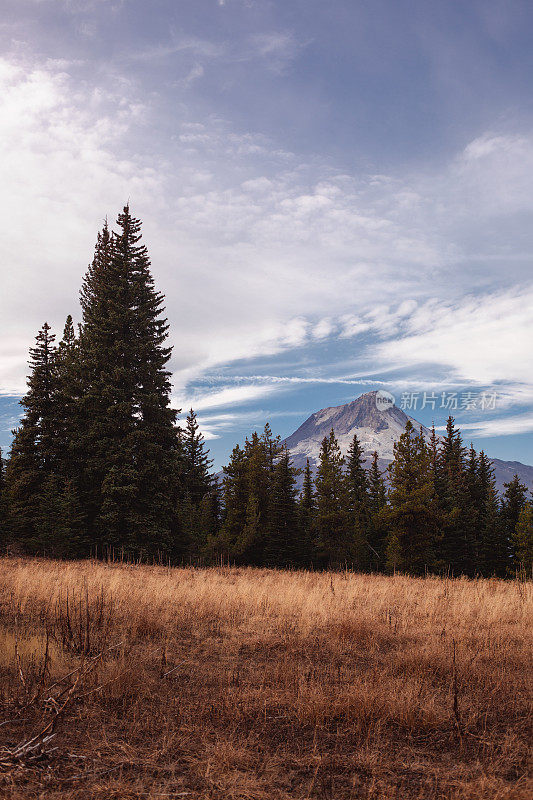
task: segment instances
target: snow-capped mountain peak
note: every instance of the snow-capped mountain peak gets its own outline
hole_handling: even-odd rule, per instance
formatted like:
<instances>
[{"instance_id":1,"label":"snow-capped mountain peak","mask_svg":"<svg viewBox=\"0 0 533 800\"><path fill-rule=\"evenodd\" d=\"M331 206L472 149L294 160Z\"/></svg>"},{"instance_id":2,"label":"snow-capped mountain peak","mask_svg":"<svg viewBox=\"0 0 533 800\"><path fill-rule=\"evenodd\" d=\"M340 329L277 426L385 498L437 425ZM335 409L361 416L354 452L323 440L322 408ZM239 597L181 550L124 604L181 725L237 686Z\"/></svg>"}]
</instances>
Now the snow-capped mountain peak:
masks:
<instances>
[{"instance_id":1,"label":"snow-capped mountain peak","mask_svg":"<svg viewBox=\"0 0 533 800\"><path fill-rule=\"evenodd\" d=\"M371 391L344 405L322 409L314 413L291 435L284 442L291 454L294 466L303 469L308 458L312 469L316 471L322 439L333 429L343 455L346 455L355 433L359 439L368 465L373 452L377 450L379 466L383 471L394 456L393 447L405 429L406 423L410 419L416 431L422 430L427 441L430 437L430 430L393 404L382 406L379 401L381 392ZM492 460L498 490L503 492L503 484L517 474L529 488L533 482L533 467L516 462L508 462L497 459Z\"/></svg>"},{"instance_id":2,"label":"snow-capped mountain peak","mask_svg":"<svg viewBox=\"0 0 533 800\"><path fill-rule=\"evenodd\" d=\"M377 391L371 391L344 405L323 409L311 415L285 442L292 455L296 466L302 466L299 462L309 458L312 467L316 465L322 440L333 429L343 454L346 454L356 433L368 458L376 450L381 461L390 461L393 457L393 446L404 431L409 418L417 431L421 426L425 435L429 439L430 431L408 416L394 404L384 409L378 407L376 401Z\"/></svg>"}]
</instances>

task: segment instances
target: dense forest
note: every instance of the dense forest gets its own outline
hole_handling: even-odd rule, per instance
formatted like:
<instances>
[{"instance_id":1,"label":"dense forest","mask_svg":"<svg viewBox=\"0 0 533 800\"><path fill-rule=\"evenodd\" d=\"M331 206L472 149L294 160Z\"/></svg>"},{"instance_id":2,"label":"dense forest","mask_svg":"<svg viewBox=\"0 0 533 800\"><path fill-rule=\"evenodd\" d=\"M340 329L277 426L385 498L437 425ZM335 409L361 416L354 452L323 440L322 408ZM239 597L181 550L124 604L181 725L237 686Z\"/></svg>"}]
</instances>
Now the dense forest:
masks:
<instances>
[{"instance_id":1,"label":"dense forest","mask_svg":"<svg viewBox=\"0 0 533 800\"><path fill-rule=\"evenodd\" d=\"M527 489L515 475L499 497L488 457L465 447L452 417L448 419L446 435L440 440L433 429L430 445L409 421L395 448L387 477L381 473L376 452L368 469L356 436L345 459L333 433L324 439L315 477L307 464L300 494L289 453L267 425L235 448L220 480L211 474L211 462L192 409L182 426L170 404L168 325L163 309L164 296L155 289L146 247L141 244L140 223L125 206L113 233L106 224L97 239L94 256L80 291L82 321L76 330L69 314L59 344L45 322L31 350L27 393L21 401L24 413L5 462L0 457L0 540L8 551L64 558L113 557L205 564L225 562L295 568L349 568L366 571L505 576L531 572L533 557L533 504Z\"/></svg>"}]
</instances>

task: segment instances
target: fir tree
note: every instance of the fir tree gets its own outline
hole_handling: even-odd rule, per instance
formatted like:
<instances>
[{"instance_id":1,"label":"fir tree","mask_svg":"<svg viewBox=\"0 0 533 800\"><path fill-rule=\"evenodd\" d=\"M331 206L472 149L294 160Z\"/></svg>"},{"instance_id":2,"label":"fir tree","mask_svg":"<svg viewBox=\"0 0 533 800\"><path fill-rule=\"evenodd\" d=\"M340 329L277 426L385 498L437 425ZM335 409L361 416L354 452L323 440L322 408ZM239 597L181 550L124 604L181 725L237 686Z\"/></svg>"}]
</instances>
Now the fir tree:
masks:
<instances>
[{"instance_id":1,"label":"fir tree","mask_svg":"<svg viewBox=\"0 0 533 800\"><path fill-rule=\"evenodd\" d=\"M371 563L371 551L369 546L368 537L370 525L370 502L369 498L367 474L363 464L364 454L358 438L355 434L347 453L345 478L346 482L346 495L354 545L354 553L355 563L359 569L364 569L369 567Z\"/></svg>"},{"instance_id":2,"label":"fir tree","mask_svg":"<svg viewBox=\"0 0 533 800\"><path fill-rule=\"evenodd\" d=\"M533 577L533 502L526 502L520 512L518 520L513 537L513 546L516 568L520 570L523 574L529 577Z\"/></svg>"},{"instance_id":3,"label":"fir tree","mask_svg":"<svg viewBox=\"0 0 533 800\"><path fill-rule=\"evenodd\" d=\"M316 491L316 522L315 526L317 554L319 561L323 566L338 567L353 561L354 555L353 538L350 530L345 481L343 473L344 461L333 428L328 437L323 437L315 483Z\"/></svg>"},{"instance_id":4,"label":"fir tree","mask_svg":"<svg viewBox=\"0 0 533 800\"><path fill-rule=\"evenodd\" d=\"M140 222L131 216L127 205L118 219L119 233L111 237L106 226L98 238L94 260L88 271L81 292L83 319L80 337L81 397L78 409L80 423L77 451L82 461L80 486L91 535L99 547L114 546L141 553L174 552L180 549L175 541L179 438L175 427L176 413L170 406L170 374L166 368L171 352L166 344L168 325L162 314L164 296L155 290L147 250L140 242Z\"/></svg>"},{"instance_id":5,"label":"fir tree","mask_svg":"<svg viewBox=\"0 0 533 800\"><path fill-rule=\"evenodd\" d=\"M304 471L303 484L298 505L298 513L300 537L300 562L302 566L309 566L313 558L313 546L314 530L316 506L312 475L309 460L307 459Z\"/></svg>"},{"instance_id":6,"label":"fir tree","mask_svg":"<svg viewBox=\"0 0 533 800\"><path fill-rule=\"evenodd\" d=\"M12 442L9 461L6 470L6 499L9 511L9 530L12 539L28 552L38 552L40 547L40 508L41 494L44 484L57 467L58 448L54 409L57 391L56 350L49 325L45 322L36 337L36 345L30 349L30 372L27 383L28 390L20 402L25 411Z\"/></svg>"},{"instance_id":7,"label":"fir tree","mask_svg":"<svg viewBox=\"0 0 533 800\"><path fill-rule=\"evenodd\" d=\"M53 412L57 456L55 466L55 472L66 480L71 481L73 486L77 485L79 477L79 454L76 450L79 433L77 426L78 422L86 423L77 419L77 413L81 390L80 381L80 370L78 344L71 315L67 315L62 338L56 353L56 391Z\"/></svg>"},{"instance_id":8,"label":"fir tree","mask_svg":"<svg viewBox=\"0 0 533 800\"><path fill-rule=\"evenodd\" d=\"M387 552L387 565L390 571L397 569L419 575L433 568L435 557L435 539L437 527L437 518L430 465L430 453L424 439L422 429L416 436L412 423L408 421L404 432L394 447L394 458L389 467L390 484L388 517L389 529Z\"/></svg>"},{"instance_id":9,"label":"fir tree","mask_svg":"<svg viewBox=\"0 0 533 800\"><path fill-rule=\"evenodd\" d=\"M213 482L209 470L212 464L194 412L191 408L186 420L186 428L181 434L180 484L181 496L179 518L183 541L187 540L186 548L189 558L197 561L203 557L209 536L213 536L215 520L209 520L210 508L212 513L216 513L216 507L208 498L212 488Z\"/></svg>"},{"instance_id":10,"label":"fir tree","mask_svg":"<svg viewBox=\"0 0 533 800\"><path fill-rule=\"evenodd\" d=\"M268 515L267 536L264 552L264 560L266 565L278 567L291 567L302 566L302 555L299 537L297 494L295 483L295 478L288 451L285 449L278 459L274 469Z\"/></svg>"},{"instance_id":11,"label":"fir tree","mask_svg":"<svg viewBox=\"0 0 533 800\"><path fill-rule=\"evenodd\" d=\"M195 413L191 407L187 417L185 431L182 437L182 465L181 470L183 491L194 506L198 507L202 499L210 490L212 483L212 479L209 471L213 463L209 458L209 451L206 451L204 439L199 429Z\"/></svg>"},{"instance_id":12,"label":"fir tree","mask_svg":"<svg viewBox=\"0 0 533 800\"><path fill-rule=\"evenodd\" d=\"M439 551L441 566L456 575L465 574L472 575L475 571L475 519L467 485L465 465L465 452L460 433L456 428L454 418L450 416L447 421L446 433L442 440L439 456L436 492L438 497L442 521L442 535Z\"/></svg>"},{"instance_id":13,"label":"fir tree","mask_svg":"<svg viewBox=\"0 0 533 800\"><path fill-rule=\"evenodd\" d=\"M377 514L386 506L386 490L385 483L383 479L383 474L379 468L378 462L379 458L377 451L373 451L371 463L368 473L368 489L370 510L372 514Z\"/></svg>"},{"instance_id":14,"label":"fir tree","mask_svg":"<svg viewBox=\"0 0 533 800\"><path fill-rule=\"evenodd\" d=\"M248 486L245 451L237 444L233 449L228 465L223 468L222 490L223 520L221 528L218 534L209 541L211 554L226 560L237 558L237 544L246 522L246 512L248 500Z\"/></svg>"},{"instance_id":15,"label":"fir tree","mask_svg":"<svg viewBox=\"0 0 533 800\"><path fill-rule=\"evenodd\" d=\"M367 476L368 487L369 519L369 529L367 539L370 550L370 568L377 570L383 570L385 566L386 552L386 537L387 533L385 516L386 498L386 489L384 479L378 463L378 454L375 450L372 454L371 463Z\"/></svg>"},{"instance_id":16,"label":"fir tree","mask_svg":"<svg viewBox=\"0 0 533 800\"><path fill-rule=\"evenodd\" d=\"M507 573L510 563L510 546L502 520L500 512L500 503L497 491L492 464L482 450L479 455L479 479L481 504L479 518L480 540L480 566L484 575L504 577Z\"/></svg>"},{"instance_id":17,"label":"fir tree","mask_svg":"<svg viewBox=\"0 0 533 800\"><path fill-rule=\"evenodd\" d=\"M230 464L224 470L224 482L223 501L225 518L218 539L219 545L240 562L258 565L263 563L263 550L268 534L268 517L274 473L278 457L282 450L279 437L273 437L270 427L267 423L262 434L254 432L251 437L246 439L244 449L237 447L233 452Z\"/></svg>"},{"instance_id":18,"label":"fir tree","mask_svg":"<svg viewBox=\"0 0 533 800\"><path fill-rule=\"evenodd\" d=\"M506 537L512 548L520 515L527 502L527 487L520 482L518 475L515 474L511 481L504 484L505 490L501 503L501 515Z\"/></svg>"},{"instance_id":19,"label":"fir tree","mask_svg":"<svg viewBox=\"0 0 533 800\"><path fill-rule=\"evenodd\" d=\"M28 390L21 402L25 410L25 418L34 423L36 427L37 439L36 444L43 475L50 474L56 465L57 455L57 444L54 408L57 392L57 351L54 343L55 337L51 332L50 326L46 322L36 336L36 345L30 349L30 375L28 379Z\"/></svg>"},{"instance_id":20,"label":"fir tree","mask_svg":"<svg viewBox=\"0 0 533 800\"><path fill-rule=\"evenodd\" d=\"M433 481L436 486L438 472L439 438L436 432L434 420L432 423L428 448L429 449L430 463L430 467L433 473Z\"/></svg>"},{"instance_id":21,"label":"fir tree","mask_svg":"<svg viewBox=\"0 0 533 800\"><path fill-rule=\"evenodd\" d=\"M482 567L481 562L481 551L482 519L484 511L484 502L482 482L481 480L479 458L471 442L465 467L465 482L469 503L469 518L472 528L470 539L472 546L472 570L471 574L479 573Z\"/></svg>"}]
</instances>

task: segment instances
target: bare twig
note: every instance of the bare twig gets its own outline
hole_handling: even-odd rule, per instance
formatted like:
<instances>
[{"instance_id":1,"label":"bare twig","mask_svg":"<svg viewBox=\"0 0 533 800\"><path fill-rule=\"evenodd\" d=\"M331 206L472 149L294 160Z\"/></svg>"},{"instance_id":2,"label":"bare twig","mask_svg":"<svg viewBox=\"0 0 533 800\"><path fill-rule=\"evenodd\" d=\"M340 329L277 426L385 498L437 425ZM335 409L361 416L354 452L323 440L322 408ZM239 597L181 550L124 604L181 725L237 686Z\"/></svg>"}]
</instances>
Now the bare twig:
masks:
<instances>
[{"instance_id":1,"label":"bare twig","mask_svg":"<svg viewBox=\"0 0 533 800\"><path fill-rule=\"evenodd\" d=\"M452 675L453 693L453 711L457 730L460 742L462 747L463 741L463 736L462 723L459 708L459 690L456 659L456 643L454 638L453 640L453 671Z\"/></svg>"},{"instance_id":2,"label":"bare twig","mask_svg":"<svg viewBox=\"0 0 533 800\"><path fill-rule=\"evenodd\" d=\"M15 656L19 678L25 691L27 691L27 684L23 669L20 655L18 645L18 617L16 617L15 622L15 641L14 646Z\"/></svg>"}]
</instances>

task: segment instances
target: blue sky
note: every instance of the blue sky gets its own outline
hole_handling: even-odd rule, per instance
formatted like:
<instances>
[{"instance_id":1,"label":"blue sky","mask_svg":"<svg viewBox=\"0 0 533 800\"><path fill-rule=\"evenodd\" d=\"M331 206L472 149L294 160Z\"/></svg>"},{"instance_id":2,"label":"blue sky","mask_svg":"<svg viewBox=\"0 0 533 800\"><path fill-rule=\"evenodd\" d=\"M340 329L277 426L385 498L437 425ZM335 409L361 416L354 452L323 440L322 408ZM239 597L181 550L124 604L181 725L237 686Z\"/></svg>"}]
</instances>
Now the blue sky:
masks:
<instances>
[{"instance_id":1,"label":"blue sky","mask_svg":"<svg viewBox=\"0 0 533 800\"><path fill-rule=\"evenodd\" d=\"M441 426L450 410L439 405L442 395L458 394L455 415L467 438L497 457L533 462L532 310L533 306L533 106L531 93L533 8L530 2L468 2L264 0L2 0L0 61L2 169L0 208L5 225L1 239L0 444L7 445L24 386L27 350L45 318L60 332L67 312L79 319L77 293L104 216L113 219L127 198L142 221L158 286L165 292L174 348L172 363L175 405L196 407L217 466L224 462L234 443L269 419L275 431L287 435L317 408L345 403L370 388L387 388L401 401L419 395L407 413ZM434 407L421 408L424 392L439 397ZM483 392L497 398L494 405L480 402Z\"/></svg>"}]
</instances>

